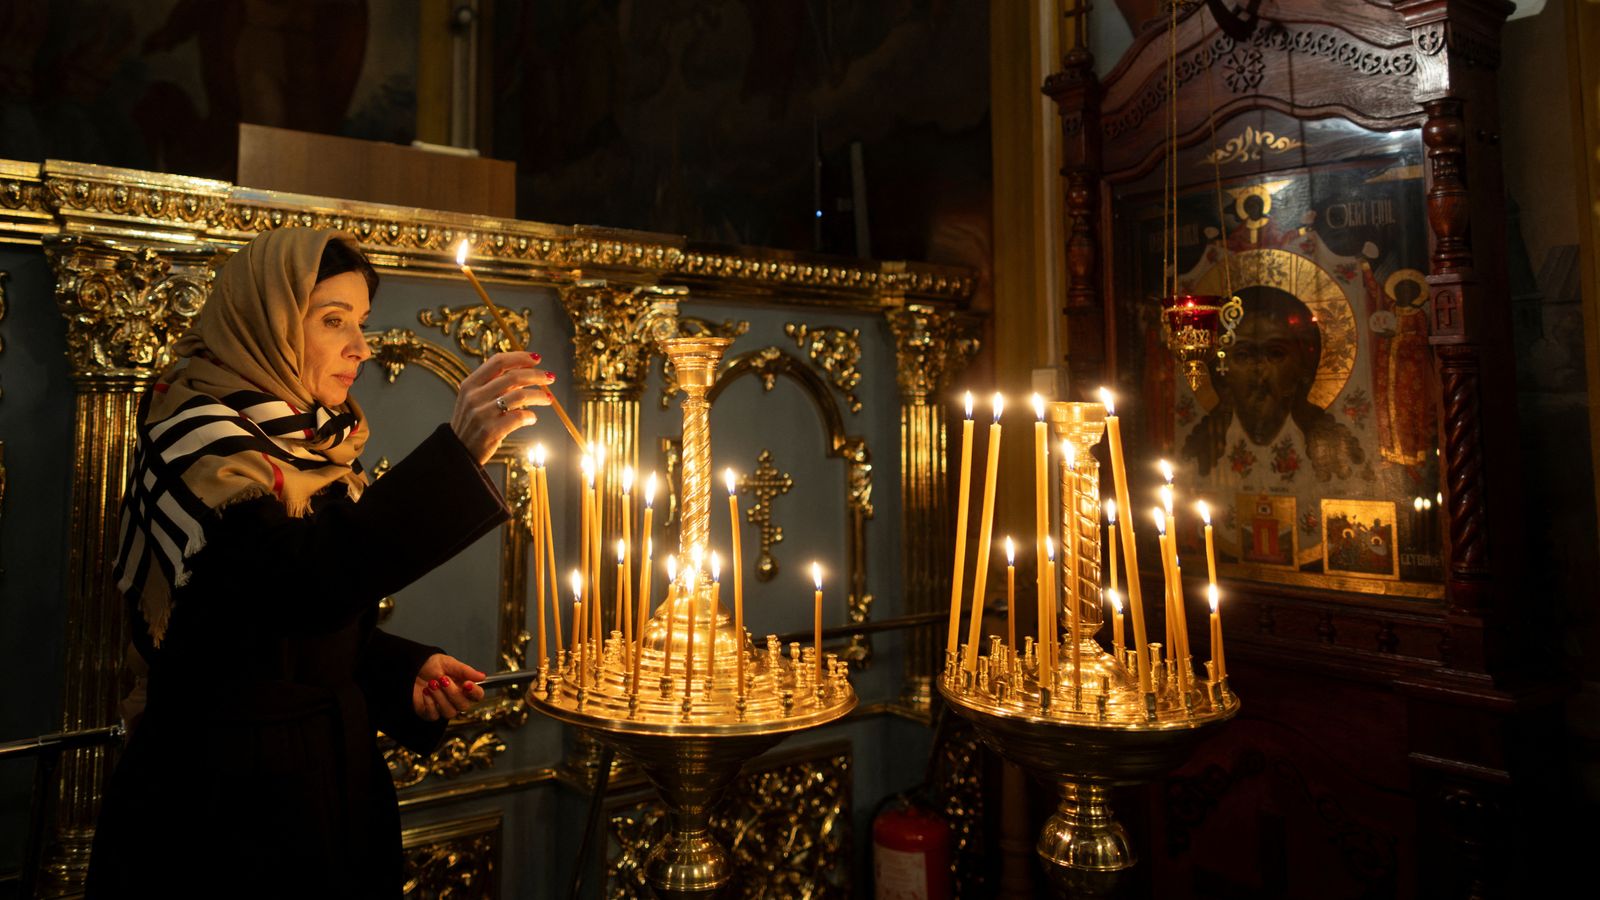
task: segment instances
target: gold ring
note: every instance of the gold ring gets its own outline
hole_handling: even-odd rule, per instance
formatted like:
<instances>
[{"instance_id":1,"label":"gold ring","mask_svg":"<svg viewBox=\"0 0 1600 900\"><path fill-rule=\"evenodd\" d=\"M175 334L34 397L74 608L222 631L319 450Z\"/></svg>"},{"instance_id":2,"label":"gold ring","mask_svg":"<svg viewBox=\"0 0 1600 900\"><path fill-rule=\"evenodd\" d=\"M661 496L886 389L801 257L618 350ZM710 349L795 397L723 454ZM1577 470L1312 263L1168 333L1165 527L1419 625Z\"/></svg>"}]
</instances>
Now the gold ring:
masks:
<instances>
[{"instance_id":1,"label":"gold ring","mask_svg":"<svg viewBox=\"0 0 1600 900\"><path fill-rule=\"evenodd\" d=\"M502 416L510 411L503 396L495 398L495 404L499 410Z\"/></svg>"}]
</instances>

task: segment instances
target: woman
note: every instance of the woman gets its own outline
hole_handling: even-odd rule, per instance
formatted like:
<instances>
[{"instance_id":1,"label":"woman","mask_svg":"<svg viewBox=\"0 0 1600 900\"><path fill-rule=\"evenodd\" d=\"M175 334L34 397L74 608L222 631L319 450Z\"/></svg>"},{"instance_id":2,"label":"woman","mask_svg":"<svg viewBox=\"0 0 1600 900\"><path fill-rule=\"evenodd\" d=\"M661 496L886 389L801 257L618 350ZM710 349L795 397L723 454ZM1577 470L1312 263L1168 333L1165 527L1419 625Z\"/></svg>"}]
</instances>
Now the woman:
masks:
<instances>
[{"instance_id":1,"label":"woman","mask_svg":"<svg viewBox=\"0 0 1600 900\"><path fill-rule=\"evenodd\" d=\"M553 375L535 367L538 354L502 353L489 359L463 381L451 418L377 482L368 485L357 458L368 435L366 420L348 392L369 352L362 330L378 278L347 234L309 229L280 229L259 236L227 262L194 326L173 348L180 362L163 374L146 397L123 514L117 578L130 606L135 648L148 666L147 701L104 799L87 880L89 896L151 896L194 888L229 896L397 895L402 875L398 811L392 782L375 744L375 728L417 753L438 744L447 720L482 699L481 672L437 650L376 629L377 601L423 575L507 519L507 508L481 468L511 431L534 422Z\"/></svg>"}]
</instances>

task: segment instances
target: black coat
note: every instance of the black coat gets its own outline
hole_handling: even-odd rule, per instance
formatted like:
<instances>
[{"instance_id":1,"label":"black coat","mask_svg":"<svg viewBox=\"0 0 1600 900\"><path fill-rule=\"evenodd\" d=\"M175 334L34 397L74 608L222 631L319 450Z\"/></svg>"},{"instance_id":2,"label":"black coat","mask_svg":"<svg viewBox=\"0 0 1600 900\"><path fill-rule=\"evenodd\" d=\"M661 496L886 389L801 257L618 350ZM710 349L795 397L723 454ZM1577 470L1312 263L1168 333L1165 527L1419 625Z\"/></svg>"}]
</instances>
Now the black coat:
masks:
<instances>
[{"instance_id":1,"label":"black coat","mask_svg":"<svg viewBox=\"0 0 1600 900\"><path fill-rule=\"evenodd\" d=\"M87 887L89 898L179 895L304 897L397 896L403 878L395 788L376 746L375 729L419 753L436 748L445 726L417 718L411 703L413 679L435 649L388 634L375 627L377 601L414 581L507 519L508 513L494 485L449 428L443 426L353 502L338 487L314 498L312 514L294 520L273 497L233 504L206 527L206 545L190 561L190 583L176 592L168 631L159 650L135 638L151 665L146 709L113 775L97 825ZM135 613L133 632L144 638L144 621Z\"/></svg>"}]
</instances>

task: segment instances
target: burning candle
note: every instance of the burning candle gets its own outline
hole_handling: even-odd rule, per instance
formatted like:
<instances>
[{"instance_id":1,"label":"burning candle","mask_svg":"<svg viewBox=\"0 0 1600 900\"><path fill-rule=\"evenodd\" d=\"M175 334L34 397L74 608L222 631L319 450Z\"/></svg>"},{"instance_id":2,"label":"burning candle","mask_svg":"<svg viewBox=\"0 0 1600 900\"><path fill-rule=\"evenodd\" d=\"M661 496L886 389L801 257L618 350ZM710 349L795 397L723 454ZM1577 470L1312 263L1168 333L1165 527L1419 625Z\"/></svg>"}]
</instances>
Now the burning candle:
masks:
<instances>
[{"instance_id":1,"label":"burning candle","mask_svg":"<svg viewBox=\"0 0 1600 900\"><path fill-rule=\"evenodd\" d=\"M712 580L711 598L707 624L708 630L708 639L707 643L708 657L706 680L706 693L710 694L716 670L715 662L716 640L716 621L720 606L720 579L721 563L719 554L714 551L710 554L710 568Z\"/></svg>"},{"instance_id":2,"label":"burning candle","mask_svg":"<svg viewBox=\"0 0 1600 900\"><path fill-rule=\"evenodd\" d=\"M1054 689L1056 683L1058 670L1058 627L1055 584L1053 576L1055 566L1056 554L1053 539L1047 535L1044 542L1046 568L1052 573L1052 577L1047 579L1047 593L1044 606L1044 616L1040 624L1040 642L1045 662L1042 683Z\"/></svg>"},{"instance_id":3,"label":"burning candle","mask_svg":"<svg viewBox=\"0 0 1600 900\"><path fill-rule=\"evenodd\" d=\"M656 475L652 472L647 480L644 492L644 513L641 534L642 553L639 575L637 629L632 671L632 691L637 694L645 630L649 615L649 602L653 561L653 539L651 534L653 502L656 486Z\"/></svg>"},{"instance_id":4,"label":"burning candle","mask_svg":"<svg viewBox=\"0 0 1600 900\"><path fill-rule=\"evenodd\" d=\"M600 647L604 646L605 631L603 627L603 605L600 588L603 545L602 535L603 515L598 489L600 471L604 464L604 445L592 448L593 465L589 483L590 507L590 526L591 530L589 546L592 557L589 571L591 579L587 589L590 597L591 639L597 641Z\"/></svg>"},{"instance_id":5,"label":"burning candle","mask_svg":"<svg viewBox=\"0 0 1600 900\"><path fill-rule=\"evenodd\" d=\"M1002 394L994 393L993 398L994 417L989 432L988 453L973 600L964 668L975 676L977 669L977 656L981 615L983 605L992 536L992 523L1001 434L1000 420L1003 410L1004 400Z\"/></svg>"},{"instance_id":6,"label":"burning candle","mask_svg":"<svg viewBox=\"0 0 1600 900\"><path fill-rule=\"evenodd\" d=\"M1219 610L1219 596L1217 586L1213 584L1208 586L1208 595L1210 610L1211 655L1214 663L1214 677L1220 682L1226 678L1226 670Z\"/></svg>"},{"instance_id":7,"label":"burning candle","mask_svg":"<svg viewBox=\"0 0 1600 900\"><path fill-rule=\"evenodd\" d=\"M1214 544L1214 533L1211 521L1209 506L1206 501L1202 500L1196 504L1204 524L1203 529L1205 543L1207 566L1208 584L1213 590L1216 585L1216 574Z\"/></svg>"},{"instance_id":8,"label":"burning candle","mask_svg":"<svg viewBox=\"0 0 1600 900\"><path fill-rule=\"evenodd\" d=\"M632 490L636 471L630 466L625 466L621 476L621 527L623 556L619 573L619 592L622 596L622 614L620 619L625 647L634 639L632 611L632 584L629 576L631 563L630 553L633 540L631 526Z\"/></svg>"},{"instance_id":9,"label":"burning candle","mask_svg":"<svg viewBox=\"0 0 1600 900\"><path fill-rule=\"evenodd\" d=\"M477 277L466 261L469 249L469 241L464 237L457 247L456 260L458 267L474 289L504 335L508 346L513 351L525 351L525 346L503 316L501 310L493 302ZM543 388L559 419L580 450L587 449L587 443L553 393L547 387Z\"/></svg>"},{"instance_id":10,"label":"burning candle","mask_svg":"<svg viewBox=\"0 0 1600 900\"><path fill-rule=\"evenodd\" d=\"M1005 539L1007 566L1008 648L1014 651L1017 646L1015 623L1015 551L1013 539L1008 535Z\"/></svg>"},{"instance_id":11,"label":"burning candle","mask_svg":"<svg viewBox=\"0 0 1600 900\"><path fill-rule=\"evenodd\" d=\"M1113 608L1112 631L1114 658L1119 662L1123 660L1125 646L1124 641L1124 626L1123 605L1118 591L1114 588L1107 591L1107 596Z\"/></svg>"},{"instance_id":12,"label":"burning candle","mask_svg":"<svg viewBox=\"0 0 1600 900\"><path fill-rule=\"evenodd\" d=\"M684 590L687 594L687 619L685 665L685 703L692 694L692 682L694 670L696 619L698 595L696 583L704 561L704 549L697 544L691 551L691 564L684 574Z\"/></svg>"},{"instance_id":13,"label":"burning candle","mask_svg":"<svg viewBox=\"0 0 1600 900\"><path fill-rule=\"evenodd\" d=\"M1172 557L1170 551L1171 536L1168 534L1164 512L1159 506L1152 510L1158 533L1158 544L1162 560L1166 624L1165 633L1168 666L1176 674L1179 655L1179 641L1177 635L1177 617L1174 610Z\"/></svg>"},{"instance_id":14,"label":"burning candle","mask_svg":"<svg viewBox=\"0 0 1600 900\"><path fill-rule=\"evenodd\" d=\"M554 631L554 646L558 649L564 646L562 627L559 611L559 579L554 551L552 511L549 496L547 472L545 465L545 452L542 443L535 446L536 466L535 471L542 522L541 531L543 547L541 552L545 554L545 572L548 576L550 589L550 605Z\"/></svg>"},{"instance_id":15,"label":"burning candle","mask_svg":"<svg viewBox=\"0 0 1600 900\"><path fill-rule=\"evenodd\" d=\"M580 464L583 478L580 511L580 568L585 585L589 590L591 597L595 596L593 586L596 580L592 571L592 558L590 545L593 535L595 473L593 456L587 453L582 456Z\"/></svg>"},{"instance_id":16,"label":"burning candle","mask_svg":"<svg viewBox=\"0 0 1600 900\"><path fill-rule=\"evenodd\" d=\"M573 644L571 655L575 662L577 678L580 686L584 684L585 678L584 664L585 660L584 620L582 607L583 579L579 571L573 570L570 577L570 585L574 602L573 631Z\"/></svg>"},{"instance_id":17,"label":"burning candle","mask_svg":"<svg viewBox=\"0 0 1600 900\"><path fill-rule=\"evenodd\" d=\"M664 655L662 671L664 679L670 676L675 628L675 610L679 590L677 576L678 568L676 555L668 555L666 562L669 589L664 603L666 636L664 643Z\"/></svg>"},{"instance_id":18,"label":"burning candle","mask_svg":"<svg viewBox=\"0 0 1600 900\"><path fill-rule=\"evenodd\" d=\"M739 521L737 502L737 480L732 468L727 468L723 474L728 494L732 551L734 598L734 619L737 651L736 656L736 691L739 698L744 698L745 666L742 589L742 564Z\"/></svg>"},{"instance_id":19,"label":"burning candle","mask_svg":"<svg viewBox=\"0 0 1600 900\"><path fill-rule=\"evenodd\" d=\"M1045 400L1039 393L1033 393L1030 398L1036 415L1034 428L1035 520L1036 595L1039 605L1041 642L1045 635L1044 620L1052 615L1055 603L1052 588L1051 567L1046 565L1045 539L1050 534L1048 504L1051 489L1048 482L1047 447L1048 434L1045 419ZM1053 646L1047 646L1045 654L1046 672L1051 669Z\"/></svg>"},{"instance_id":20,"label":"burning candle","mask_svg":"<svg viewBox=\"0 0 1600 900\"><path fill-rule=\"evenodd\" d=\"M543 541L542 525L543 518L538 487L537 469L542 466L543 458L542 444L527 451L529 489L529 512L528 519L532 565L537 623L536 627L537 663L535 670L545 670L548 665L548 648L547 644Z\"/></svg>"},{"instance_id":21,"label":"burning candle","mask_svg":"<svg viewBox=\"0 0 1600 900\"><path fill-rule=\"evenodd\" d=\"M1135 651L1141 690L1148 693L1154 690L1143 614L1141 590L1138 578L1137 554L1131 516L1123 516L1121 530L1125 555L1129 609L1131 613L1136 644ZM1109 390L1101 388L1098 395L1106 409L1106 422L1117 502L1121 509L1129 509L1129 487L1127 482L1119 419L1114 413L1114 398Z\"/></svg>"},{"instance_id":22,"label":"burning candle","mask_svg":"<svg viewBox=\"0 0 1600 900\"><path fill-rule=\"evenodd\" d=\"M617 583L615 589L615 624L622 626L624 646L626 646L628 630L623 624L629 613L629 609L625 595L625 586L628 580L626 567L627 551L627 542L623 539L617 539L616 546L617 565L616 572Z\"/></svg>"},{"instance_id":23,"label":"burning candle","mask_svg":"<svg viewBox=\"0 0 1600 900\"><path fill-rule=\"evenodd\" d=\"M819 562L813 561L811 568L815 591L814 596L814 636L816 675L816 684L819 691L822 687L823 681L822 609L823 594L822 589L822 576Z\"/></svg>"},{"instance_id":24,"label":"burning candle","mask_svg":"<svg viewBox=\"0 0 1600 900\"><path fill-rule=\"evenodd\" d=\"M961 466L958 484L958 508L956 520L954 567L951 582L950 616L947 634L947 655L954 655L958 649L961 603L961 590L964 580L964 566L970 487L971 459L974 426L973 417L973 397L970 391L965 393L965 416L962 427Z\"/></svg>"},{"instance_id":25,"label":"burning candle","mask_svg":"<svg viewBox=\"0 0 1600 900\"><path fill-rule=\"evenodd\" d=\"M1106 499L1104 506L1107 523L1106 530L1107 564L1111 589L1115 591L1118 587L1117 544L1117 502L1113 499Z\"/></svg>"},{"instance_id":26,"label":"burning candle","mask_svg":"<svg viewBox=\"0 0 1600 900\"><path fill-rule=\"evenodd\" d=\"M1175 491L1172 482L1174 472L1171 464L1161 459L1160 466L1166 483L1160 490L1163 504L1168 540L1168 553L1170 557L1173 613L1176 618L1177 655L1182 669L1180 675L1184 680L1188 679L1188 661L1191 657L1188 641L1187 620L1178 548L1179 536L1175 523L1174 504Z\"/></svg>"}]
</instances>

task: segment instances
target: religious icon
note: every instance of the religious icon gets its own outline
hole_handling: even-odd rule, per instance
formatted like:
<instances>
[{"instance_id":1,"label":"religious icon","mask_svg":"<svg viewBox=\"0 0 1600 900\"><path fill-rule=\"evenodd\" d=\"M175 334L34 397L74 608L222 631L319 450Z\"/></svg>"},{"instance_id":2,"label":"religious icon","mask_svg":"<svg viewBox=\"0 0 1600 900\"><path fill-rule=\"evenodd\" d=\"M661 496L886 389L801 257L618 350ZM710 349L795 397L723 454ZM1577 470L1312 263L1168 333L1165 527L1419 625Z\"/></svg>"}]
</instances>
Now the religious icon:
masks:
<instances>
[{"instance_id":1,"label":"religious icon","mask_svg":"<svg viewBox=\"0 0 1600 900\"><path fill-rule=\"evenodd\" d=\"M1396 503L1389 501L1325 500L1321 504L1325 571L1329 574L1396 580L1400 578L1400 560L1397 546Z\"/></svg>"},{"instance_id":2,"label":"religious icon","mask_svg":"<svg viewBox=\"0 0 1600 900\"><path fill-rule=\"evenodd\" d=\"M1260 565L1297 569L1298 547L1295 497L1287 496L1241 494L1237 497L1234 507L1238 530L1239 555L1244 562Z\"/></svg>"},{"instance_id":3,"label":"religious icon","mask_svg":"<svg viewBox=\"0 0 1600 900\"><path fill-rule=\"evenodd\" d=\"M1399 578L1395 510L1438 484L1437 432L1428 286L1422 274L1427 254L1419 147L1398 140L1372 156L1313 166L1223 175L1220 204L1212 181L1196 178L1177 200L1177 228L1162 229L1161 194L1118 198L1117 380L1145 402L1130 414L1136 450L1176 461L1180 490L1217 498L1224 527L1217 530L1217 557L1224 574L1360 591L1361 579ZM1173 288L1180 294L1223 295L1230 287L1244 304L1225 362L1210 358L1193 385L1179 375L1180 362L1153 338L1162 260L1177 258ZM1350 502L1346 497L1390 505L1381 527L1369 516L1361 521L1373 543L1353 557L1341 529L1330 529L1321 513L1324 501ZM1441 571L1408 545L1404 579L1412 596L1438 596ZM1211 167L1197 156L1179 166Z\"/></svg>"}]
</instances>

